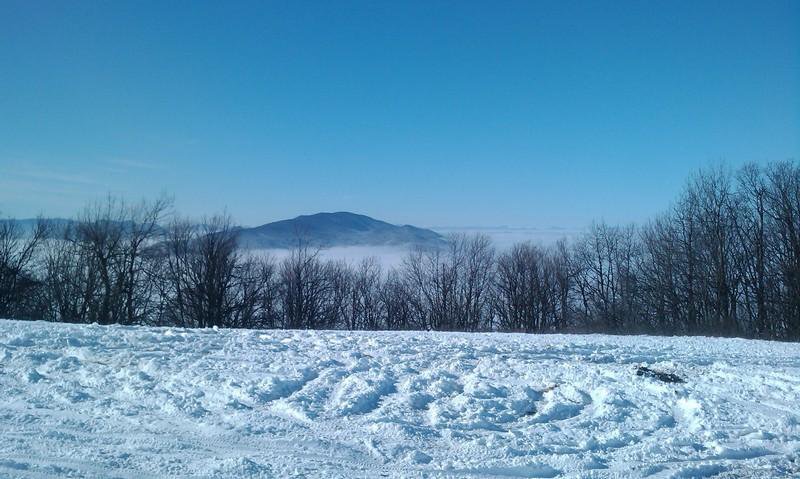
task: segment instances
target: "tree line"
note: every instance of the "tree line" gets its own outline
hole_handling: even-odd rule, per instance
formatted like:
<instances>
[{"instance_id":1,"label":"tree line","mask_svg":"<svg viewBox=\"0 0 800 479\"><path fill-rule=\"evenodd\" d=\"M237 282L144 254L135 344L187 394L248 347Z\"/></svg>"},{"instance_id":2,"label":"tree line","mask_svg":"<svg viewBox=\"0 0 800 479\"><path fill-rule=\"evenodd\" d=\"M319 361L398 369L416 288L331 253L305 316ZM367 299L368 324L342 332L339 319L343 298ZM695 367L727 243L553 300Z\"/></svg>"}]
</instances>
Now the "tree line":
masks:
<instances>
[{"instance_id":1,"label":"tree line","mask_svg":"<svg viewBox=\"0 0 800 479\"><path fill-rule=\"evenodd\" d=\"M733 173L720 166L692 176L672 208L642 226L613 226L599 221L573 241L562 240L549 247L525 241L499 252L486 235L451 236L445 248L411 251L398 267L384 269L375 257L354 264L322 259L319 251L301 240L288 256L279 260L242 249L237 245L237 227L227 214L196 222L170 216L171 203L163 199L131 205L114 198L89 206L71 222L56 225L43 220L28 229L13 221L0 222L0 317L82 323L254 328L554 332L588 332L708 335L800 340L800 169L794 161L761 166L750 164Z\"/></svg>"}]
</instances>

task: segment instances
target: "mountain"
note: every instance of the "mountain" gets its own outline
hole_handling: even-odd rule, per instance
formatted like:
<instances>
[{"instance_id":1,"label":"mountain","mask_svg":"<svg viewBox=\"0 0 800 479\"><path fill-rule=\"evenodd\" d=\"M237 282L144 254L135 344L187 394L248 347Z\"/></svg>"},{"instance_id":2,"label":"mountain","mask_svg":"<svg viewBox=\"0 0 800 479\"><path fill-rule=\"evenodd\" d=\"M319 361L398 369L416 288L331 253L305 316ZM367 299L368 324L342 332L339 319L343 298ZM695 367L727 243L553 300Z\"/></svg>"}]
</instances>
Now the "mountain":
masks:
<instances>
[{"instance_id":1,"label":"mountain","mask_svg":"<svg viewBox=\"0 0 800 479\"><path fill-rule=\"evenodd\" d=\"M398 226L363 215L346 212L335 212L299 216L293 219L277 221L256 227L239 229L240 245L249 248L290 248L296 246L299 239L314 247L404 245L408 246L437 247L444 245L446 240L440 235L430 230L407 225Z\"/></svg>"}]
</instances>

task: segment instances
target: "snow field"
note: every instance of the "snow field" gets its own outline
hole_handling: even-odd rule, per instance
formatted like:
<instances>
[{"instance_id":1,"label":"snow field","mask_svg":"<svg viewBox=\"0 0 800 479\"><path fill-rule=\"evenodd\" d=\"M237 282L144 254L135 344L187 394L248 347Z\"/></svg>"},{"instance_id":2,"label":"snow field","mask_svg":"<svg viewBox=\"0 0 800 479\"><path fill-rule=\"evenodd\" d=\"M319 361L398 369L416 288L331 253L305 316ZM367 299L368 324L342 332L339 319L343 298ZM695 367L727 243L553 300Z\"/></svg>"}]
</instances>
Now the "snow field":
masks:
<instances>
[{"instance_id":1,"label":"snow field","mask_svg":"<svg viewBox=\"0 0 800 479\"><path fill-rule=\"evenodd\" d=\"M800 345L736 339L391 332L252 331L88 326L0 320L0 477L463 477L642 477L665 478L715 477L799 477L800 469ZM634 374L638 365L675 373L686 379L686 384L669 384Z\"/></svg>"}]
</instances>

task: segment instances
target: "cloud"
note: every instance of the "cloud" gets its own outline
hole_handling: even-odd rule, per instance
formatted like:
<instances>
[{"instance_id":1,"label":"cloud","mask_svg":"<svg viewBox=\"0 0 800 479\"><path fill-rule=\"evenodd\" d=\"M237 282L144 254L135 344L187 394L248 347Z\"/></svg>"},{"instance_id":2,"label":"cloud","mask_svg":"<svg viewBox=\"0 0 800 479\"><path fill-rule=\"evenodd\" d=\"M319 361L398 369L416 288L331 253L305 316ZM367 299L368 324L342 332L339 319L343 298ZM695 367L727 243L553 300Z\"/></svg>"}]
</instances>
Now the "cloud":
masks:
<instances>
[{"instance_id":1,"label":"cloud","mask_svg":"<svg viewBox=\"0 0 800 479\"><path fill-rule=\"evenodd\" d=\"M17 170L8 172L8 176L13 177L40 182L80 185L102 185L90 175L82 173L68 172L60 171L49 168L26 166Z\"/></svg>"},{"instance_id":2,"label":"cloud","mask_svg":"<svg viewBox=\"0 0 800 479\"><path fill-rule=\"evenodd\" d=\"M0 202L5 203L25 202L31 205L35 203L45 205L50 209L60 210L67 205L71 205L89 194L95 194L105 188L103 182L99 181L97 177L84 170L66 169L29 161L18 161L0 169Z\"/></svg>"},{"instance_id":3,"label":"cloud","mask_svg":"<svg viewBox=\"0 0 800 479\"><path fill-rule=\"evenodd\" d=\"M50 164L25 160L8 160L8 164L2 164L5 160L0 159L0 206L7 213L32 215L43 211L50 216L58 216L69 215L88 202L105 194L112 194L122 196L127 193L127 182L121 180L129 178L132 166L121 167L111 173L101 165L78 165L66 160L59 164ZM146 168L140 164L138 168Z\"/></svg>"}]
</instances>

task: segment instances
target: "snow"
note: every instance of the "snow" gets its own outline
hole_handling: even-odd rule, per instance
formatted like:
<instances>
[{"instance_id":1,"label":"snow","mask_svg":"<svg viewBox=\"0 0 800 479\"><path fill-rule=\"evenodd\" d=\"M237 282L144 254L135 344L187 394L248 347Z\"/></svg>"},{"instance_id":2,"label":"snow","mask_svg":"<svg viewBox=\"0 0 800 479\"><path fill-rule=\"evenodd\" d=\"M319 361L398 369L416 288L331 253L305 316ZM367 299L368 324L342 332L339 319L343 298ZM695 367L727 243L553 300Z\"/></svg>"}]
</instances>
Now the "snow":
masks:
<instances>
[{"instance_id":1,"label":"snow","mask_svg":"<svg viewBox=\"0 0 800 479\"><path fill-rule=\"evenodd\" d=\"M437 333L196 330L0 321L0 477L111 477L128 478L197 477L641 477L665 478L716 477L800 477L800 345L736 339ZM639 365L680 375L686 383L669 384L635 374Z\"/></svg>"}]
</instances>

